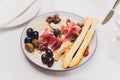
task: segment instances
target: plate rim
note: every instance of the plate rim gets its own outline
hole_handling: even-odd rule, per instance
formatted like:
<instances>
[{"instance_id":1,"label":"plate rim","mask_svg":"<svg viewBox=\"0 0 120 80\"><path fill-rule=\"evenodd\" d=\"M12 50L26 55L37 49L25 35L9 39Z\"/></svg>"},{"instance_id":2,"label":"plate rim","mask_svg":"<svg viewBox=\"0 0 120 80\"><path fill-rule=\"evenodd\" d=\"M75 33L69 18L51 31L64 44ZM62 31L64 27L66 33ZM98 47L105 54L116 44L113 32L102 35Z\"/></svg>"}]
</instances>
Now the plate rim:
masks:
<instances>
[{"instance_id":1,"label":"plate rim","mask_svg":"<svg viewBox=\"0 0 120 80\"><path fill-rule=\"evenodd\" d=\"M42 68L42 69L56 72L61 72L73 70L87 63L92 57L95 53L97 48L98 40L96 31L95 31L93 36L97 37L96 38L96 41L95 48L92 54L85 62L80 65L76 66L72 68L65 69L61 70L56 70L43 67L36 63L35 62L35 61L30 59L29 56L27 56L23 48L22 43L22 37L24 33L24 32L26 29L27 27L28 29L28 23L22 32L20 39L20 43L22 51L27 59L34 64L40 68ZM44 13L36 17L35 19L40 17L41 16L51 13L65 13L72 14L76 16L80 17L84 19L84 18L74 13L65 11L52 11L54 12L50 12ZM30 24L32 21L29 23ZM34 20L34 19L33 18L33 20Z\"/></svg>"}]
</instances>

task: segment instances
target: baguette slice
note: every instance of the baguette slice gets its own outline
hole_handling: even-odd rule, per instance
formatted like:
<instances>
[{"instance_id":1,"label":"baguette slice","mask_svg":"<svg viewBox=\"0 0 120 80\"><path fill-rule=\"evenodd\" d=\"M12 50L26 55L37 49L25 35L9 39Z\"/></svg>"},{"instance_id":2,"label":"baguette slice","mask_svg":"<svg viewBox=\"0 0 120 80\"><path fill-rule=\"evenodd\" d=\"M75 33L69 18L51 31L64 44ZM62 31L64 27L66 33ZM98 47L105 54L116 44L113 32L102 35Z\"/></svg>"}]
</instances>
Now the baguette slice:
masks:
<instances>
[{"instance_id":1,"label":"baguette slice","mask_svg":"<svg viewBox=\"0 0 120 80\"><path fill-rule=\"evenodd\" d=\"M69 66L69 67L73 67L79 64L83 57L83 55L85 51L91 40L95 30L96 25L97 27L98 20L93 20L93 22L91 26L91 27L87 33L87 35L86 35L84 40L76 54L72 60Z\"/></svg>"},{"instance_id":2,"label":"baguette slice","mask_svg":"<svg viewBox=\"0 0 120 80\"><path fill-rule=\"evenodd\" d=\"M84 26L81 33L78 37L76 41L75 41L73 45L66 56L65 55L64 62L63 61L62 66L63 68L67 68L70 64L70 62L71 62L74 55L77 50L82 42L87 32L90 27L90 26L92 23L92 19L88 17L86 18L85 18L84 22Z\"/></svg>"}]
</instances>

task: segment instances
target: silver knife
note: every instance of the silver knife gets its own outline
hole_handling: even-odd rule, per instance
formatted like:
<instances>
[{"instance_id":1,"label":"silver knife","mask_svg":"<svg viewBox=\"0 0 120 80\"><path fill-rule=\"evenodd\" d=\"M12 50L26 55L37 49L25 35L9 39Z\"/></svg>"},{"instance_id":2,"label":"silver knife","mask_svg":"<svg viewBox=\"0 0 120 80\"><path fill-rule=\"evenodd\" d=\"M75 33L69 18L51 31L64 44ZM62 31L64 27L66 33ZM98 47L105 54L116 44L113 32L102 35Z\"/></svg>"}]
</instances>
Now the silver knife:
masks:
<instances>
[{"instance_id":1,"label":"silver knife","mask_svg":"<svg viewBox=\"0 0 120 80\"><path fill-rule=\"evenodd\" d=\"M113 16L114 12L114 11L116 7L119 3L120 0L116 0L116 1L114 5L105 18L102 23L103 24L107 23L111 18Z\"/></svg>"}]
</instances>

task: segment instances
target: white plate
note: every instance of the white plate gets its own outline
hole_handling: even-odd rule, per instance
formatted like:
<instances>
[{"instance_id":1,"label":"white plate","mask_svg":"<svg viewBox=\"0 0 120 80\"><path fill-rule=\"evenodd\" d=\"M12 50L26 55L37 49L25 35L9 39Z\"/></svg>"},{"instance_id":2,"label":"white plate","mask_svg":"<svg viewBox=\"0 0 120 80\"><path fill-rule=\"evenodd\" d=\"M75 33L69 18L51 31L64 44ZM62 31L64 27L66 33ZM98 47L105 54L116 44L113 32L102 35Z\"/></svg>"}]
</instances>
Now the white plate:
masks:
<instances>
[{"instance_id":1,"label":"white plate","mask_svg":"<svg viewBox=\"0 0 120 80\"><path fill-rule=\"evenodd\" d=\"M18 1L14 0L13 1L7 0L3 0L2 2L1 0L0 7L1 11L0 12L1 19L0 20L1 21L0 24L0 28L17 26L22 24L28 21L36 16L40 9L40 4L41 6L40 1L36 1L26 12L19 17L9 24L10 25L4 26L4 25L13 19L26 9L34 0L26 0L28 1L22 0Z\"/></svg>"},{"instance_id":2,"label":"white plate","mask_svg":"<svg viewBox=\"0 0 120 80\"><path fill-rule=\"evenodd\" d=\"M47 17L55 14L60 14L58 15L62 18L69 18L74 21L81 22L79 21L83 21L83 18L79 16L72 13L66 12L61 12L57 11L59 12L51 12L44 14L40 16L35 19L29 24L27 26L24 30L21 37L21 45L22 49L25 54L26 57L31 61L40 67L41 67L48 70L59 71L64 71L73 69L77 68L77 67L82 65L88 61L92 56L95 52L97 45L97 37L96 32L94 35L91 42L90 48L89 52L90 51L89 55L82 60L79 65L73 68L64 69L61 67L61 63L60 59L57 63L56 61L51 68L48 68L47 65L44 65L41 60L41 56L40 54L39 58L35 58L32 54L27 51L26 51L25 47L24 40L26 36L26 31L29 27L33 27L33 26L41 21L46 19Z\"/></svg>"}]
</instances>

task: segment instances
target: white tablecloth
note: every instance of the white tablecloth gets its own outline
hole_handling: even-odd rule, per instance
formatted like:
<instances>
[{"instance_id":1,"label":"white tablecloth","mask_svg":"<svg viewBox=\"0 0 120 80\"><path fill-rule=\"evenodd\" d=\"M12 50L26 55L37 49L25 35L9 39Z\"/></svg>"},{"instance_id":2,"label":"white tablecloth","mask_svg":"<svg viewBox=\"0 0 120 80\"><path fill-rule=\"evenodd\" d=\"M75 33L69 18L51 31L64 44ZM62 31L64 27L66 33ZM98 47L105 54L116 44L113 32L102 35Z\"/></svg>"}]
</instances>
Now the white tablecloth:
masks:
<instances>
[{"instance_id":1,"label":"white tablecloth","mask_svg":"<svg viewBox=\"0 0 120 80\"><path fill-rule=\"evenodd\" d=\"M104 26L100 25L98 26L96 30L98 39L98 42L97 49L94 55L87 63L80 67L74 70L65 72L55 72L47 71L37 67L29 62L24 55L21 49L20 42L20 37L24 27L18 28L18 29L1 32L0 33L0 55L0 80L120 80L120 75L119 77L120 71L120 46L116 46L116 44L114 41L115 35L117 34L116 30L117 26L115 20L115 16L113 16L111 20L105 25ZM42 6L41 11L39 15L50 11L67 11L72 12L84 17L86 16L90 16L95 18L99 18L101 22L105 16L112 7L115 1L116 0L44 0L42 4Z\"/></svg>"}]
</instances>

